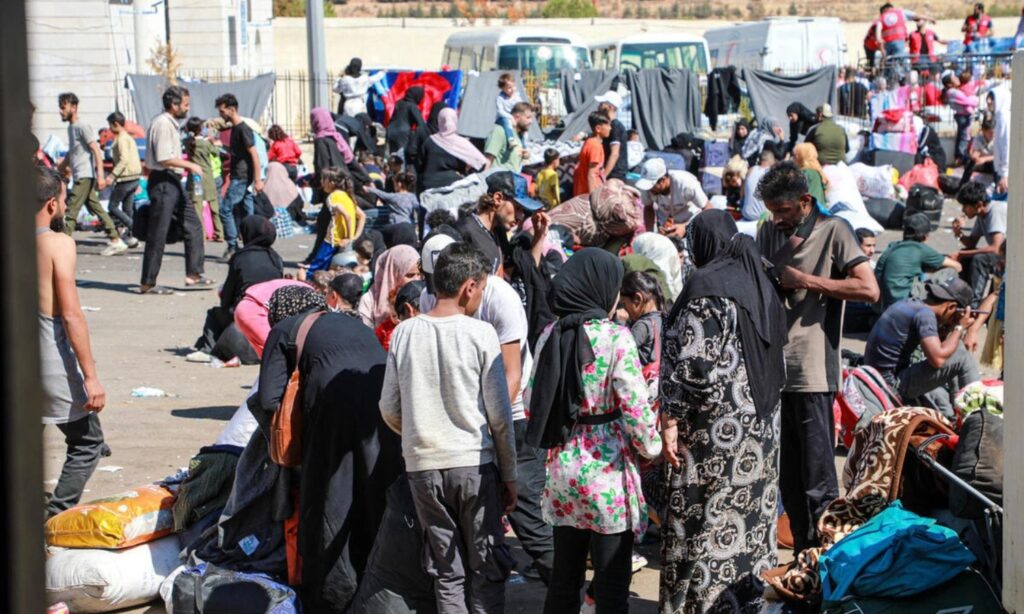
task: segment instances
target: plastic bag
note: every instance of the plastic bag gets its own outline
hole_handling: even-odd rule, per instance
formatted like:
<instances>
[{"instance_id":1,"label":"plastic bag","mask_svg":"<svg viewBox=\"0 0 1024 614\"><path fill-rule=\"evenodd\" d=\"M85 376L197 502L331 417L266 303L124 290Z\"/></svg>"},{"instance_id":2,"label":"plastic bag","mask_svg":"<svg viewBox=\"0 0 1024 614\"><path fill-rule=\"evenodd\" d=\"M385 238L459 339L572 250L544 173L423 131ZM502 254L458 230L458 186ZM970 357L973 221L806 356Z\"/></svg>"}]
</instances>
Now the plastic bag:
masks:
<instances>
[{"instance_id":1,"label":"plastic bag","mask_svg":"<svg viewBox=\"0 0 1024 614\"><path fill-rule=\"evenodd\" d=\"M895 199L895 190L893 178L893 168L888 165L874 167L861 163L855 163L849 167L855 178L859 192L864 198Z\"/></svg>"},{"instance_id":2,"label":"plastic bag","mask_svg":"<svg viewBox=\"0 0 1024 614\"><path fill-rule=\"evenodd\" d=\"M926 185L940 192L940 187L938 182L939 170L935 163L930 158L926 158L922 163L916 165L899 179L900 185L909 190L912 185L919 184Z\"/></svg>"},{"instance_id":3,"label":"plastic bag","mask_svg":"<svg viewBox=\"0 0 1024 614\"><path fill-rule=\"evenodd\" d=\"M120 549L156 540L170 534L173 524L172 508L175 500L175 493L161 485L151 484L111 497L76 506L51 518L44 527L47 545L71 548L97 548Z\"/></svg>"},{"instance_id":4,"label":"plastic bag","mask_svg":"<svg viewBox=\"0 0 1024 614\"><path fill-rule=\"evenodd\" d=\"M122 550L76 549L57 549L46 562L45 585L47 605L65 602L70 610L77 613L106 612L146 603L157 597L159 588L166 576L178 566L180 548L177 537L171 536L153 542Z\"/></svg>"}]
</instances>

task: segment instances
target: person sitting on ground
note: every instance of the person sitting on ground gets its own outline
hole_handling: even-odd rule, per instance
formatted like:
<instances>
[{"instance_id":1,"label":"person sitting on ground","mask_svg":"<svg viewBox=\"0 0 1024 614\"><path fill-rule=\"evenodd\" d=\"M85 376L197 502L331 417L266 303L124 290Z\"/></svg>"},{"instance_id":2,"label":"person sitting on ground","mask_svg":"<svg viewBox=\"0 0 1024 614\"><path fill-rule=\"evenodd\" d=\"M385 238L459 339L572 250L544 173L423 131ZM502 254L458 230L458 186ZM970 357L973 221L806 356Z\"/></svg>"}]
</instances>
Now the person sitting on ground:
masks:
<instances>
[{"instance_id":1,"label":"person sitting on ground","mask_svg":"<svg viewBox=\"0 0 1024 614\"><path fill-rule=\"evenodd\" d=\"M726 207L733 214L738 215L742 205L744 184L749 168L748 163L739 156L733 156L726 165L723 171L722 178L722 188L723 194L726 198Z\"/></svg>"},{"instance_id":2,"label":"person sitting on ground","mask_svg":"<svg viewBox=\"0 0 1024 614\"><path fill-rule=\"evenodd\" d=\"M458 115L454 109L446 108L439 111L437 132L424 141L421 155L422 159L422 186L424 190L448 186L471 173L484 170L489 166L489 160L469 140L457 133Z\"/></svg>"},{"instance_id":3,"label":"person sitting on ground","mask_svg":"<svg viewBox=\"0 0 1024 614\"><path fill-rule=\"evenodd\" d=\"M743 148L751 130L750 123L747 119L739 119L736 123L733 129L733 133L729 141L729 149L730 157L735 156L742 156Z\"/></svg>"},{"instance_id":4,"label":"person sitting on ground","mask_svg":"<svg viewBox=\"0 0 1024 614\"><path fill-rule=\"evenodd\" d=\"M743 219L749 221L758 221L767 210L762 200L758 197L757 188L761 179L777 161L776 155L773 148L765 148L760 154L757 165L751 167L748 171L744 188L744 197L741 212Z\"/></svg>"},{"instance_id":5,"label":"person sitting on ground","mask_svg":"<svg viewBox=\"0 0 1024 614\"><path fill-rule=\"evenodd\" d=\"M995 124L993 119L984 119L981 125L981 131L972 139L969 149L969 162L964 171L964 176L970 179L971 173L981 173L994 174L993 162L995 155Z\"/></svg>"},{"instance_id":6,"label":"person sitting on ground","mask_svg":"<svg viewBox=\"0 0 1024 614\"><path fill-rule=\"evenodd\" d=\"M250 215L241 222L240 231L243 247L233 254L228 264L228 274L221 290L220 305L210 308L207 312L202 334L194 344L195 351L186 358L192 362L209 362L211 355L225 362L238 356L246 364L254 364L259 358L248 346L243 337L234 330L229 336L226 331L234 326L234 313L236 305L243 299L247 290L254 285L283 277L283 261L272 247L276 237L276 229L273 223L263 216Z\"/></svg>"},{"instance_id":7,"label":"person sitting on ground","mask_svg":"<svg viewBox=\"0 0 1024 614\"><path fill-rule=\"evenodd\" d=\"M985 187L980 183L972 181L961 187L957 195L957 200L961 206L963 215L953 221L953 233L965 249L950 254L948 258L959 261L963 268L960 275L970 286L974 293L974 308L984 298L986 286L998 260L999 247L1005 239L1007 230L1007 203L1003 201L991 201ZM970 235L964 235L965 218L976 220ZM980 248L979 243L983 237L988 245Z\"/></svg>"},{"instance_id":8,"label":"person sitting on ground","mask_svg":"<svg viewBox=\"0 0 1024 614\"><path fill-rule=\"evenodd\" d=\"M257 206L271 210L276 216L278 210L285 210L288 223L294 222L306 226L306 221L304 211L305 203L295 183L289 178L287 169L281 163L272 162L268 164L266 173L267 177L264 183L264 190L256 196Z\"/></svg>"},{"instance_id":9,"label":"person sitting on ground","mask_svg":"<svg viewBox=\"0 0 1024 614\"><path fill-rule=\"evenodd\" d=\"M611 123L608 117L598 112L590 113L588 120L592 134L585 141L579 155L578 165L574 175L574 196L589 194L605 183L604 169L605 165L605 155L603 147L603 139L608 138L611 131Z\"/></svg>"},{"instance_id":10,"label":"person sitting on ground","mask_svg":"<svg viewBox=\"0 0 1024 614\"><path fill-rule=\"evenodd\" d=\"M742 150L742 155L752 166L758 164L761 153L767 149L771 149L776 158L782 158L785 153L783 130L772 118L763 118L758 121L757 128L753 130L744 142Z\"/></svg>"},{"instance_id":11,"label":"person sitting on ground","mask_svg":"<svg viewBox=\"0 0 1024 614\"><path fill-rule=\"evenodd\" d=\"M76 282L76 248L74 240L64 233L67 189L62 176L52 169L40 168L36 170L37 211L35 215L39 313L40 382L45 394L42 416L43 424L55 424L65 437L67 455L56 485L46 504L46 518L51 517L77 504L102 455L108 453L98 415L106 403L105 391L99 380L90 342L88 326L80 305Z\"/></svg>"},{"instance_id":12,"label":"person sitting on ground","mask_svg":"<svg viewBox=\"0 0 1024 614\"><path fill-rule=\"evenodd\" d=\"M368 193L380 199L389 211L388 224L416 224L416 212L419 207L419 201L416 195L416 178L414 174L406 172L402 172L395 177L393 183L395 189L393 193L384 192L376 188L369 188Z\"/></svg>"},{"instance_id":13,"label":"person sitting on ground","mask_svg":"<svg viewBox=\"0 0 1024 614\"><path fill-rule=\"evenodd\" d=\"M670 236L685 236L685 228L690 219L702 210L710 208L710 201L704 191L699 179L689 172L681 170L667 170L665 162L662 158L653 158L644 162L641 168L641 177L634 186L641 191L644 208L644 220L645 228Z\"/></svg>"},{"instance_id":14,"label":"person sitting on ground","mask_svg":"<svg viewBox=\"0 0 1024 614\"><path fill-rule=\"evenodd\" d=\"M817 108L818 123L809 129L806 134L805 142L814 145L822 164L827 165L833 165L843 161L850 149L848 137L846 131L834 121L832 107L826 103Z\"/></svg>"},{"instance_id":15,"label":"person sitting on ground","mask_svg":"<svg viewBox=\"0 0 1024 614\"><path fill-rule=\"evenodd\" d=\"M558 171L560 164L560 154L555 148L547 148L544 154L544 167L537 175L535 180L537 198L545 204L548 210L555 208L561 203L560 186Z\"/></svg>"},{"instance_id":16,"label":"person sitting on ground","mask_svg":"<svg viewBox=\"0 0 1024 614\"><path fill-rule=\"evenodd\" d=\"M447 226L453 230L457 222L455 218L450 211L443 209L437 209L426 215L424 221L426 228L431 231L440 229Z\"/></svg>"},{"instance_id":17,"label":"person sitting on ground","mask_svg":"<svg viewBox=\"0 0 1024 614\"><path fill-rule=\"evenodd\" d=\"M384 190L387 192L395 192L395 188L393 184L393 180L397 175L405 170L404 160L400 156L392 154L387 158L387 174L385 180L385 185Z\"/></svg>"},{"instance_id":18,"label":"person sitting on ground","mask_svg":"<svg viewBox=\"0 0 1024 614\"><path fill-rule=\"evenodd\" d=\"M277 162L285 166L289 179L293 182L297 180L297 165L301 163L302 152L298 144L277 124L273 124L268 131L268 136L272 142L267 153L269 162Z\"/></svg>"},{"instance_id":19,"label":"person sitting on ground","mask_svg":"<svg viewBox=\"0 0 1024 614\"><path fill-rule=\"evenodd\" d=\"M801 169L807 179L810 194L815 198L816 203L820 206L827 208L828 204L826 196L826 189L828 185L828 180L818 156L818 151L813 143L805 142L794 147L793 154L794 161Z\"/></svg>"},{"instance_id":20,"label":"person sitting on ground","mask_svg":"<svg viewBox=\"0 0 1024 614\"><path fill-rule=\"evenodd\" d=\"M871 260L875 255L877 247L877 236L874 231L867 228L857 228L855 232L860 246L864 254L869 260L873 269L875 265Z\"/></svg>"},{"instance_id":21,"label":"person sitting on ground","mask_svg":"<svg viewBox=\"0 0 1024 614\"><path fill-rule=\"evenodd\" d=\"M324 207L330 210L330 222L325 240L309 266L308 273L329 269L331 259L336 252L349 246L353 240L361 236L365 227L366 215L356 204L352 179L337 168L327 168L321 174L321 184L327 196Z\"/></svg>"},{"instance_id":22,"label":"person sitting on ground","mask_svg":"<svg viewBox=\"0 0 1024 614\"><path fill-rule=\"evenodd\" d=\"M379 409L387 425L401 436L402 448L417 516L426 533L427 554L433 565L438 609L444 612L465 611L469 602L475 611L501 612L504 608L506 567L512 561L504 561L504 531L500 515L514 511L517 497L516 449L510 402L498 337L492 325L471 318L480 305L492 265L484 255L470 245L463 243L448 246L438 257L434 271L434 289L439 301L429 313L402 322L393 333Z\"/></svg>"},{"instance_id":23,"label":"person sitting on ground","mask_svg":"<svg viewBox=\"0 0 1024 614\"><path fill-rule=\"evenodd\" d=\"M363 293L364 282L362 277L355 273L340 273L331 280L326 298L328 310L334 313L342 313L362 321L356 308Z\"/></svg>"},{"instance_id":24,"label":"person sitting on ground","mask_svg":"<svg viewBox=\"0 0 1024 614\"><path fill-rule=\"evenodd\" d=\"M903 240L891 243L881 255L875 268L875 273L881 292L880 311L883 311L895 303L909 297L914 282L921 279L925 273L947 268L960 272L962 268L958 261L944 255L926 244L931 228L930 222L925 214L918 212L907 215L904 221Z\"/></svg>"},{"instance_id":25,"label":"person sitting on ground","mask_svg":"<svg viewBox=\"0 0 1024 614\"><path fill-rule=\"evenodd\" d=\"M926 297L923 301L912 298L901 300L888 308L875 325L868 339L864 358L866 364L876 368L906 404L924 403L953 419L953 399L961 388L980 379L979 369L975 359L960 341L974 322L970 307L973 296L971 289L964 281L954 278L943 283L931 281L925 284ZM919 345L926 359L913 364L913 354ZM956 324L944 339L940 339L940 328Z\"/></svg>"},{"instance_id":26,"label":"person sitting on ground","mask_svg":"<svg viewBox=\"0 0 1024 614\"><path fill-rule=\"evenodd\" d=\"M627 131L627 141L626 146L627 166L630 170L634 169L642 163L646 154L646 149L640 138L639 132L636 129Z\"/></svg>"},{"instance_id":27,"label":"person sitting on ground","mask_svg":"<svg viewBox=\"0 0 1024 614\"><path fill-rule=\"evenodd\" d=\"M496 125L486 139L483 152L490 161L492 167L496 169L507 170L517 173L522 171L523 161L529 158L529 153L524 144L526 136L534 120L534 113L533 108L528 102L519 102L511 110L515 130L513 138L509 138L502 126Z\"/></svg>"},{"instance_id":28,"label":"person sitting on ground","mask_svg":"<svg viewBox=\"0 0 1024 614\"><path fill-rule=\"evenodd\" d=\"M390 324L389 330L394 328L396 324L392 318L392 302L396 293L408 282L422 278L419 253L414 247L402 244L391 248L382 253L376 262L372 286L368 292L362 296L358 306L359 313L364 323L375 330L385 324Z\"/></svg>"},{"instance_id":29,"label":"person sitting on ground","mask_svg":"<svg viewBox=\"0 0 1024 614\"><path fill-rule=\"evenodd\" d=\"M793 102L786 109L787 116L789 120L789 138L785 150L786 154L791 153L798 142L800 136L806 136L810 128L818 122L817 115L804 105L798 102Z\"/></svg>"}]
</instances>

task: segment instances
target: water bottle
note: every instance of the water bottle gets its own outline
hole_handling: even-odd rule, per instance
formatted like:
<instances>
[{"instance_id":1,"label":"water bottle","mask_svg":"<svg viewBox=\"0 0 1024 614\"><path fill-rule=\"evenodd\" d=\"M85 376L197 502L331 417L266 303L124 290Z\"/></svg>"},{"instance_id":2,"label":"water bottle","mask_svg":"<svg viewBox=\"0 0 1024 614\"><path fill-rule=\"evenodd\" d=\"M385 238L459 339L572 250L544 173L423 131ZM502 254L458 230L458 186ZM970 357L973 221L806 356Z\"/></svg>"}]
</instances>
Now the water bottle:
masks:
<instances>
[{"instance_id":1,"label":"water bottle","mask_svg":"<svg viewBox=\"0 0 1024 614\"><path fill-rule=\"evenodd\" d=\"M202 197L204 193L202 182L202 178L197 174L192 174L192 184L193 194L197 197Z\"/></svg>"}]
</instances>

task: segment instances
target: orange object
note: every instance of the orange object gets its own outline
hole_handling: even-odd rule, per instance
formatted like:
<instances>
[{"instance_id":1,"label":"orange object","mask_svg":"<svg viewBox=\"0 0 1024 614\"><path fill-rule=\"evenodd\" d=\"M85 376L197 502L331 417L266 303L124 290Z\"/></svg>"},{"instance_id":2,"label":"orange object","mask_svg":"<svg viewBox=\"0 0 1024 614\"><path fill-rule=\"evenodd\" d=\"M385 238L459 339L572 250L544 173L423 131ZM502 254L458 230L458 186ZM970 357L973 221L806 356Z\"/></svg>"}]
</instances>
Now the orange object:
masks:
<instances>
[{"instance_id":1,"label":"orange object","mask_svg":"<svg viewBox=\"0 0 1024 614\"><path fill-rule=\"evenodd\" d=\"M270 443L270 456L272 461L283 467L295 468L301 464L302 456L301 442L302 438L302 408L299 402L300 379L299 364L306 338L313 325L324 312L318 312L305 316L299 327L296 343L296 351L295 368L290 378L278 410L273 415Z\"/></svg>"},{"instance_id":2,"label":"orange object","mask_svg":"<svg viewBox=\"0 0 1024 614\"><path fill-rule=\"evenodd\" d=\"M302 584L302 559L298 551L299 511L299 491L294 488L291 494L293 512L284 522L284 528L288 582L288 586L297 587Z\"/></svg>"},{"instance_id":3,"label":"orange object","mask_svg":"<svg viewBox=\"0 0 1024 614\"><path fill-rule=\"evenodd\" d=\"M48 545L69 548L88 548L121 549L156 540L170 534L173 527L172 508L176 498L176 494L161 485L149 484L115 496L79 505L64 511L48 520L45 526L45 536Z\"/></svg>"}]
</instances>

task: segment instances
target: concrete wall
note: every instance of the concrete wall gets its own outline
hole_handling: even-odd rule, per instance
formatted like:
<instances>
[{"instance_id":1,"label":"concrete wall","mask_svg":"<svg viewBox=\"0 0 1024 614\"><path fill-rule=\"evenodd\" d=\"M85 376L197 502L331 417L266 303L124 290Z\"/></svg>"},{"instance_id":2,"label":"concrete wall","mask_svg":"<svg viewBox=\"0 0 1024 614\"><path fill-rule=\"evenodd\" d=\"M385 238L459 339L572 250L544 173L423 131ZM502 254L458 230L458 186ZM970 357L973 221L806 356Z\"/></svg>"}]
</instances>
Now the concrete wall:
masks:
<instances>
[{"instance_id":1,"label":"concrete wall","mask_svg":"<svg viewBox=\"0 0 1024 614\"><path fill-rule=\"evenodd\" d=\"M235 75L254 74L272 71L274 67L273 38L271 23L272 9L272 0L248 0L244 5L242 0L222 0L216 3L205 0L175 0L171 10L172 41L181 55L183 71L187 73L208 71ZM233 34L237 50L234 64L231 62L230 43ZM234 33L229 30L228 19L235 16Z\"/></svg>"}]
</instances>

